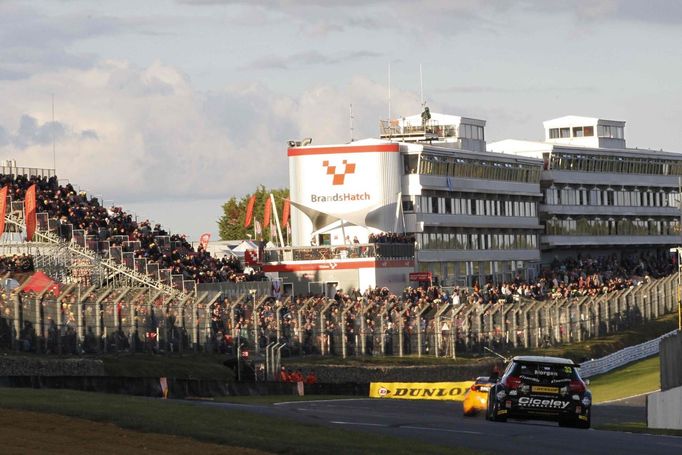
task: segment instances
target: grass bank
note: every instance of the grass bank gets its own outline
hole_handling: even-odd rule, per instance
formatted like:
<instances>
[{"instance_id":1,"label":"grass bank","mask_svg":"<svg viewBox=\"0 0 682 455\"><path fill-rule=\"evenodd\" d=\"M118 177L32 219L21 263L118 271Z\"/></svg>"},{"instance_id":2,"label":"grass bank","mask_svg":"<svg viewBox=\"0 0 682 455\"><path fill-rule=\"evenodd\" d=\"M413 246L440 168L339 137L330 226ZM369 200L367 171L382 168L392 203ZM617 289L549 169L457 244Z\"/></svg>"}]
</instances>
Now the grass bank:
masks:
<instances>
[{"instance_id":1,"label":"grass bank","mask_svg":"<svg viewBox=\"0 0 682 455\"><path fill-rule=\"evenodd\" d=\"M396 438L373 434L369 437L358 437L358 433L319 425L311 425L224 408L203 406L185 402L62 390L0 388L0 408L25 410L77 417L100 422L109 422L123 428L146 432L176 435L211 443L251 448L268 452L299 454L312 454L327 453L332 447L335 453L360 454L370 453L383 454L470 454L475 452L469 450L438 446L408 439Z\"/></svg>"},{"instance_id":2,"label":"grass bank","mask_svg":"<svg viewBox=\"0 0 682 455\"><path fill-rule=\"evenodd\" d=\"M589 387L592 392L595 404L606 401L615 400L654 391L660 388L660 363L659 356L655 356L650 358L632 363L608 373L590 378L590 383Z\"/></svg>"}]
</instances>

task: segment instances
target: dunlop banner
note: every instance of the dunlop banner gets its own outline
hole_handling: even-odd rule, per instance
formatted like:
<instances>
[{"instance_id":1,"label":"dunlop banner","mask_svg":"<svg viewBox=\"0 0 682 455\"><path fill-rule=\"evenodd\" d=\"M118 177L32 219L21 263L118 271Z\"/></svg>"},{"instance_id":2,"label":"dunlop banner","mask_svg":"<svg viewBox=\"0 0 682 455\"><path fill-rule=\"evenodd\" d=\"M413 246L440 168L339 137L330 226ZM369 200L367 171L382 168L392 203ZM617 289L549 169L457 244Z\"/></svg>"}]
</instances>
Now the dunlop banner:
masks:
<instances>
[{"instance_id":1,"label":"dunlop banner","mask_svg":"<svg viewBox=\"0 0 682 455\"><path fill-rule=\"evenodd\" d=\"M411 399L434 400L441 400L462 401L466 392L474 382L472 381L465 381L463 382L444 382L422 383L398 383L394 382L390 383L371 383L370 388L369 397L377 398Z\"/></svg>"}]
</instances>

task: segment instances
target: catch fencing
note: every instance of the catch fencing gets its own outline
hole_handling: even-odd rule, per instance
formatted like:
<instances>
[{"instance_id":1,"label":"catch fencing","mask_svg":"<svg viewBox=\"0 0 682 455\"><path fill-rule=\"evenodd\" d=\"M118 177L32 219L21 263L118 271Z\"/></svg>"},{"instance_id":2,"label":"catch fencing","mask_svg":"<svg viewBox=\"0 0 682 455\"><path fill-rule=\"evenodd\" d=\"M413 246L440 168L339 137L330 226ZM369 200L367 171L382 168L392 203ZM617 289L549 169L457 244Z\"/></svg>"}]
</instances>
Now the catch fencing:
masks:
<instances>
[{"instance_id":1,"label":"catch fencing","mask_svg":"<svg viewBox=\"0 0 682 455\"><path fill-rule=\"evenodd\" d=\"M530 349L577 342L626 329L673 311L676 307L676 275L645 282L627 289L591 297L585 296L553 300L536 300L520 299L511 303L455 304L438 300L410 302L395 298L366 299L362 297L338 300L321 297L276 299L256 289L238 296L215 291L198 292L195 298L182 294L173 296L148 288L98 288L73 284L65 286L57 297L47 290L40 293L24 292L20 289L0 295L0 346L23 351L54 353L71 353L125 351L179 352L187 349L237 354L236 346L253 354L264 355L269 344L282 345L281 355L391 356L424 355L454 357L459 353L483 353L485 347L502 351L514 348Z\"/></svg>"},{"instance_id":2,"label":"catch fencing","mask_svg":"<svg viewBox=\"0 0 682 455\"><path fill-rule=\"evenodd\" d=\"M677 332L674 330L655 339L653 339L635 346L631 346L601 358L583 362L580 367L580 373L581 377L586 378L606 373L635 361L647 358L659 353L661 340Z\"/></svg>"}]
</instances>

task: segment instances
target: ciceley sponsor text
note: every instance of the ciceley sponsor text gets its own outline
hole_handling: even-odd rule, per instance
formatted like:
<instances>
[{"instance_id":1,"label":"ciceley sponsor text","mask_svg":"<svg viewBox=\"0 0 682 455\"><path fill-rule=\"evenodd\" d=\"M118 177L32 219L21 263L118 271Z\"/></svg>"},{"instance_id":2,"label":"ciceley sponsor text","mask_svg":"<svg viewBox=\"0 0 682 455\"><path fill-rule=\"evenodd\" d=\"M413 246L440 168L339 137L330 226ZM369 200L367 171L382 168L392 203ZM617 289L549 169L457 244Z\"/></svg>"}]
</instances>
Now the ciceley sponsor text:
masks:
<instances>
[{"instance_id":1,"label":"ciceley sponsor text","mask_svg":"<svg viewBox=\"0 0 682 455\"><path fill-rule=\"evenodd\" d=\"M321 195L311 194L311 202L335 202L358 201L366 201L371 199L371 195L366 192L362 193L338 193L331 195Z\"/></svg>"}]
</instances>

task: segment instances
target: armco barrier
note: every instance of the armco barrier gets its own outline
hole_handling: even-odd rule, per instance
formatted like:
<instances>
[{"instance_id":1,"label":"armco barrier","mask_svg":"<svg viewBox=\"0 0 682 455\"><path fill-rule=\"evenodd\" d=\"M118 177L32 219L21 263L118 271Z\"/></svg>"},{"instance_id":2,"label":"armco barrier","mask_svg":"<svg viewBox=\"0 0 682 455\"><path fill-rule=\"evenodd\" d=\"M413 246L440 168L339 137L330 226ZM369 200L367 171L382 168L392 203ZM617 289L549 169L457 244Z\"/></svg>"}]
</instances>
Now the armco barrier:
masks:
<instances>
[{"instance_id":1,"label":"armco barrier","mask_svg":"<svg viewBox=\"0 0 682 455\"><path fill-rule=\"evenodd\" d=\"M158 397L163 396L159 378L139 377L68 376L0 376L0 387L60 389L69 389L93 392ZM169 397L174 399L203 398L222 396L297 395L296 383L270 382L244 383L213 380L168 378ZM369 393L369 383L354 383L328 384L318 383L305 385L305 393L312 395L343 395L367 397Z\"/></svg>"},{"instance_id":2,"label":"armco barrier","mask_svg":"<svg viewBox=\"0 0 682 455\"><path fill-rule=\"evenodd\" d=\"M628 347L614 353L601 358L588 361L581 364L580 371L581 377L586 378L597 375L602 374L625 365L634 361L646 358L654 355L659 352L661 339L674 334L678 331L672 331L657 338L638 345Z\"/></svg>"}]
</instances>

